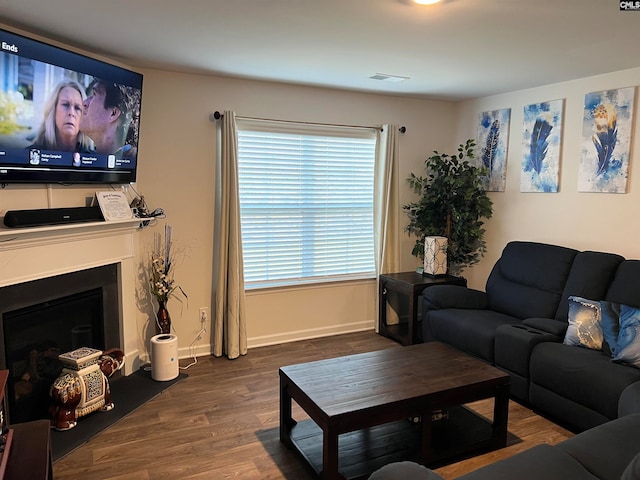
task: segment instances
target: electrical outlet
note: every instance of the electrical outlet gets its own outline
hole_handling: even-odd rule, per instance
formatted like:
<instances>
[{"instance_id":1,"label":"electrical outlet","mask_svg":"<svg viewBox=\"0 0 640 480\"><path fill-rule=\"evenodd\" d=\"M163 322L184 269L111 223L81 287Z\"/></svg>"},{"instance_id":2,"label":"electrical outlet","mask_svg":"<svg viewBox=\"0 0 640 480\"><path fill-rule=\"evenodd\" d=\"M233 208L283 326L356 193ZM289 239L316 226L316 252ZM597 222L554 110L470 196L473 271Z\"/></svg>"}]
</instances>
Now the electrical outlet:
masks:
<instances>
[{"instance_id":1,"label":"electrical outlet","mask_svg":"<svg viewBox=\"0 0 640 480\"><path fill-rule=\"evenodd\" d=\"M199 315L200 329L196 335L194 342L202 339L202 335L207 332L206 324L209 318L209 307L200 307L198 315Z\"/></svg>"},{"instance_id":2,"label":"electrical outlet","mask_svg":"<svg viewBox=\"0 0 640 480\"><path fill-rule=\"evenodd\" d=\"M209 308L207 307L201 307L199 310L199 317L200 323L203 329L204 329L209 319Z\"/></svg>"}]
</instances>

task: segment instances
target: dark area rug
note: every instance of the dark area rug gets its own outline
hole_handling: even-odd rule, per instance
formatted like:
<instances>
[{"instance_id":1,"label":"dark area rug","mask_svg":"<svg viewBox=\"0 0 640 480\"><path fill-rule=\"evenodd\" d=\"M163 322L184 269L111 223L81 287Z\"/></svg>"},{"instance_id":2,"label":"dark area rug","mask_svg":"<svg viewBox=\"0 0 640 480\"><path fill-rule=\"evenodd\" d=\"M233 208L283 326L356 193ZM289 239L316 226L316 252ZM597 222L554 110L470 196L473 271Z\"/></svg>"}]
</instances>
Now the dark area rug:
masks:
<instances>
[{"instance_id":1,"label":"dark area rug","mask_svg":"<svg viewBox=\"0 0 640 480\"><path fill-rule=\"evenodd\" d=\"M72 451L85 443L98 433L112 425L151 399L188 376L184 373L180 373L176 379L164 382L154 381L151 377L151 372L141 369L129 376L110 379L111 397L115 405L114 409L108 412L94 412L78 420L77 426L70 430L61 432L53 429L51 431L51 441L52 457L54 462L61 459Z\"/></svg>"}]
</instances>

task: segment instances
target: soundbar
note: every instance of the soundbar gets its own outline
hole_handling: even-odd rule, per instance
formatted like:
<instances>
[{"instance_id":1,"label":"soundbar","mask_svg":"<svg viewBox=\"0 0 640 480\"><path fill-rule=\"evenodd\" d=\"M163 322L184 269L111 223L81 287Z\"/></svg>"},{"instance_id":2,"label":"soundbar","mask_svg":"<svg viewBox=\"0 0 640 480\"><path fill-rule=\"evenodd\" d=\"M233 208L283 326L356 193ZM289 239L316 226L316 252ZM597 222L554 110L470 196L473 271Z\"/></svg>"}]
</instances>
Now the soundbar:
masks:
<instances>
[{"instance_id":1,"label":"soundbar","mask_svg":"<svg viewBox=\"0 0 640 480\"><path fill-rule=\"evenodd\" d=\"M99 206L94 207L79 207L61 208L41 209L23 210L7 211L4 217L4 224L8 227L12 228L31 227L86 222L105 221Z\"/></svg>"}]
</instances>

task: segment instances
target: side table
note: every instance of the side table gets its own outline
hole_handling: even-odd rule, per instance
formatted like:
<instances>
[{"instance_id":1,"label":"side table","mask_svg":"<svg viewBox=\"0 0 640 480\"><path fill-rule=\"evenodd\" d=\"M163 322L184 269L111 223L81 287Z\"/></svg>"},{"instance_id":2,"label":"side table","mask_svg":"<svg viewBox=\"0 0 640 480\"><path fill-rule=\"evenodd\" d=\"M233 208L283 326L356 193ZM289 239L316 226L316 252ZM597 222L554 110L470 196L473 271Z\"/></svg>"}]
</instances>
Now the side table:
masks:
<instances>
[{"instance_id":1,"label":"side table","mask_svg":"<svg viewBox=\"0 0 640 480\"><path fill-rule=\"evenodd\" d=\"M50 425L48 420L36 420L28 422L10 425L14 431L12 447L9 452L7 467L3 480L53 480L53 468L50 441Z\"/></svg>"},{"instance_id":2,"label":"side table","mask_svg":"<svg viewBox=\"0 0 640 480\"><path fill-rule=\"evenodd\" d=\"M418 315L419 297L424 289L436 285L453 285L466 286L466 279L449 275L440 275L434 277L413 272L400 272L402 273L381 274L379 280L379 306L378 333L397 341L403 345L409 345L417 343ZM408 307L409 317L406 323L402 322L396 325L388 325L386 317L387 295L389 291L397 292L408 297Z\"/></svg>"}]
</instances>

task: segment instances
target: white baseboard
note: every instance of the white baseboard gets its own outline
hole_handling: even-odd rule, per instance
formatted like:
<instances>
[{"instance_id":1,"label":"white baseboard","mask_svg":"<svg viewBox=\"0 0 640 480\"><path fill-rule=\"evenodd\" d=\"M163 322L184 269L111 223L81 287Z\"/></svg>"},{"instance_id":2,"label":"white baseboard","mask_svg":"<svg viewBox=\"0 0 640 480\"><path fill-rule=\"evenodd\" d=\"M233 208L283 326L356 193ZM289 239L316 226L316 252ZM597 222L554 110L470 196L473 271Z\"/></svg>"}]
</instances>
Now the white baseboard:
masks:
<instances>
[{"instance_id":1,"label":"white baseboard","mask_svg":"<svg viewBox=\"0 0 640 480\"><path fill-rule=\"evenodd\" d=\"M247 340L248 349L310 339L357 332L375 330L376 322L370 321L364 321L341 325L337 325L303 330L249 338ZM181 360L204 356L212 355L213 349L211 344L201 344L193 347L188 346L179 348L178 352L178 356ZM136 370L141 365L150 363L150 359L148 353L143 353L136 363ZM134 363L134 358L126 359L131 361L130 365ZM125 374L128 375L134 371L133 368Z\"/></svg>"},{"instance_id":2,"label":"white baseboard","mask_svg":"<svg viewBox=\"0 0 640 480\"><path fill-rule=\"evenodd\" d=\"M361 322L357 322L341 325L336 325L296 331L257 337L248 338L247 343L249 349L254 348L297 341L349 333L371 330L375 329L375 322L371 321L365 321Z\"/></svg>"},{"instance_id":3,"label":"white baseboard","mask_svg":"<svg viewBox=\"0 0 640 480\"><path fill-rule=\"evenodd\" d=\"M125 354L125 363L123 368L121 371L121 375L127 376L137 371L144 363L144 359L142 359L138 350Z\"/></svg>"},{"instance_id":4,"label":"white baseboard","mask_svg":"<svg viewBox=\"0 0 640 480\"><path fill-rule=\"evenodd\" d=\"M211 344L204 344L191 347L185 347L179 348L178 353L179 359L184 359L203 356L211 355L213 351Z\"/></svg>"}]
</instances>

